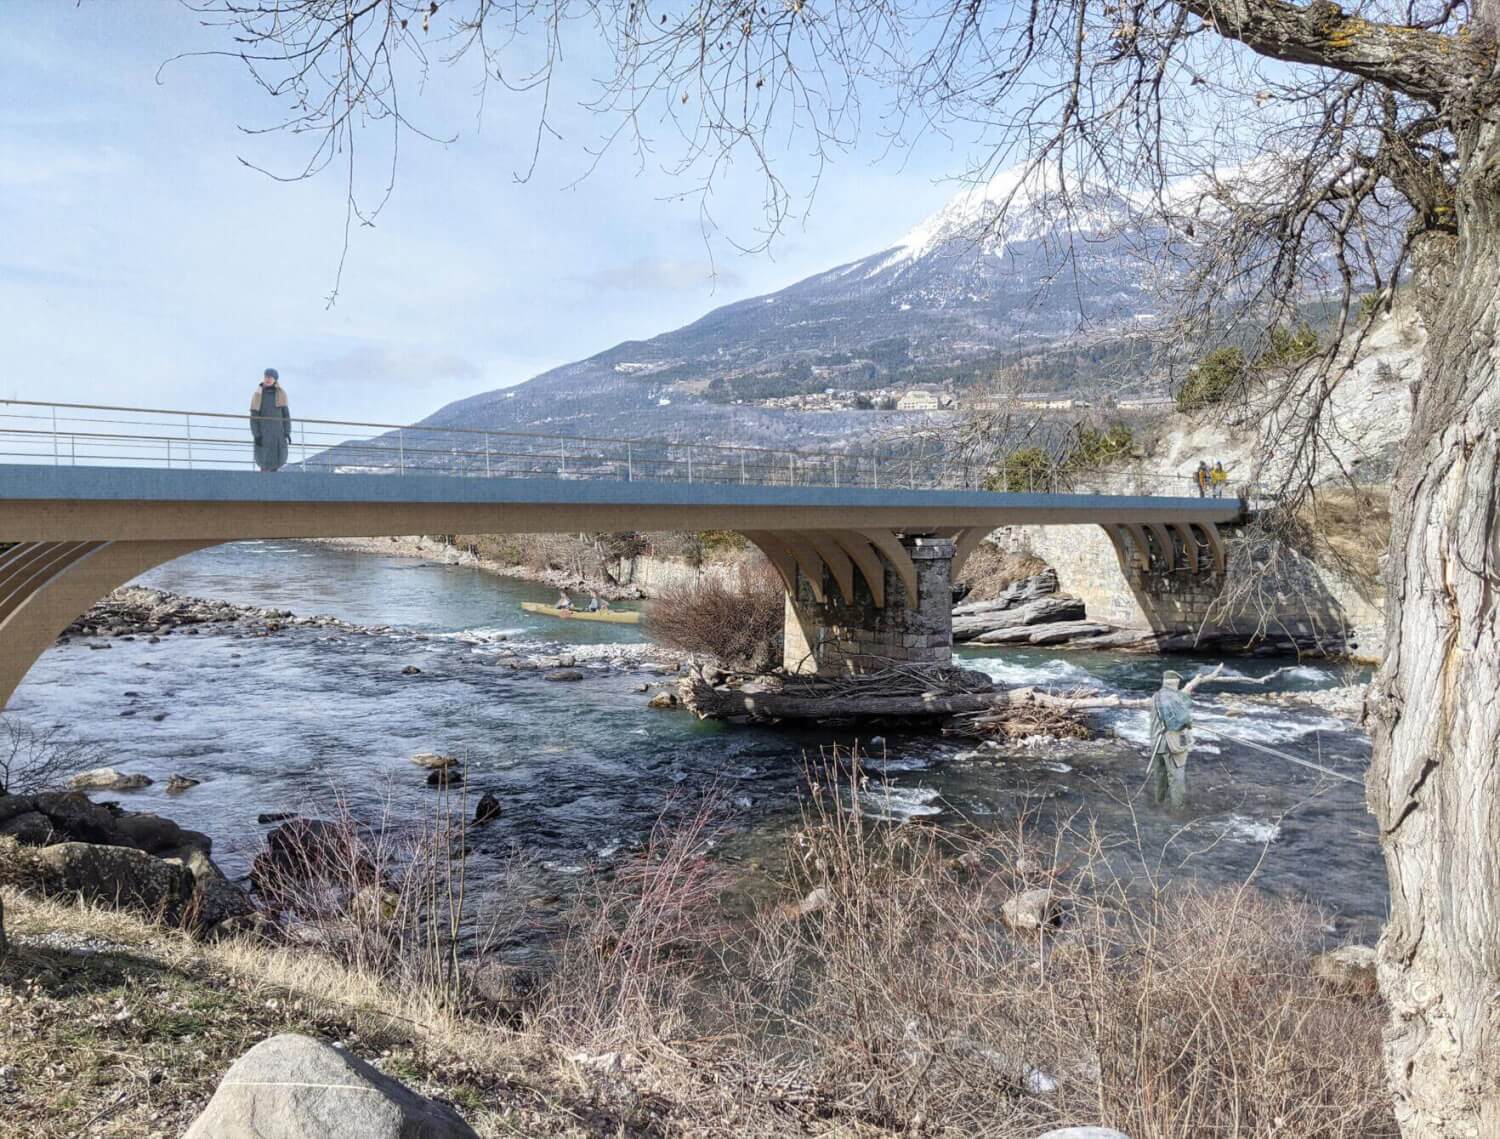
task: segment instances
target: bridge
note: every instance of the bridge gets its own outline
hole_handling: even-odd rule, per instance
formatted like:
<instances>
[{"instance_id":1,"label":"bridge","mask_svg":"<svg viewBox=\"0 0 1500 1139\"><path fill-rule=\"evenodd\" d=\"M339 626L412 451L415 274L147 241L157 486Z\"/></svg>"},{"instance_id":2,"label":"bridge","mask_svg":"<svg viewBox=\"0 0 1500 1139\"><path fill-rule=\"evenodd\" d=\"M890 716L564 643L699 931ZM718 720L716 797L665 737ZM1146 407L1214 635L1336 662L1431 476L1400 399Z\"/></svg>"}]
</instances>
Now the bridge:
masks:
<instances>
[{"instance_id":1,"label":"bridge","mask_svg":"<svg viewBox=\"0 0 1500 1139\"><path fill-rule=\"evenodd\" d=\"M805 671L863 671L893 660L946 663L951 657L951 582L985 534L1006 525L1099 525L1110 538L1123 567L1169 569L1189 575L1222 576L1225 556L1217 527L1242 515L1241 501L1184 495L1180 481L1119 493L1071 493L1050 487L995 491L969 487L970 474L933 457L723 447L656 440L594 439L318 421L299 421L293 465L278 473L260 473L251 466L246 416L14 402L0 404L0 546L0 680L0 708L38 657L74 619L107 593L157 565L208 546L237 540L416 534L720 529L739 532L766 554L788 589L787 665ZM350 441L351 429L374 432L369 439Z\"/></svg>"}]
</instances>

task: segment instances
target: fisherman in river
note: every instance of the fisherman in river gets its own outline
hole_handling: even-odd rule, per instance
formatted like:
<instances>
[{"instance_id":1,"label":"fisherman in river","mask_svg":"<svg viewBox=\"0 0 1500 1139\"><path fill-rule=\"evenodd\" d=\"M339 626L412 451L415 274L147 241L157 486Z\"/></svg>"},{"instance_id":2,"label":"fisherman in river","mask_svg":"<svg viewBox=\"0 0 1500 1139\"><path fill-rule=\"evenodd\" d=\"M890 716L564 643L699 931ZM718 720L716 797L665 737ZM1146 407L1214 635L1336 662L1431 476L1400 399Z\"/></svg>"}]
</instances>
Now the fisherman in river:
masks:
<instances>
[{"instance_id":1,"label":"fisherman in river","mask_svg":"<svg viewBox=\"0 0 1500 1139\"><path fill-rule=\"evenodd\" d=\"M1190 694L1181 690L1182 678L1176 671L1163 672L1161 688L1152 696L1150 704L1150 725L1152 749L1147 771L1147 779L1151 786L1154 800L1178 809L1184 805L1186 788L1186 764L1192 741L1192 707Z\"/></svg>"},{"instance_id":2,"label":"fisherman in river","mask_svg":"<svg viewBox=\"0 0 1500 1139\"><path fill-rule=\"evenodd\" d=\"M254 446L255 461L261 472L275 472L286 464L291 437L291 421L286 393L279 383L279 374L275 368L266 368L262 380L253 395L250 407L250 422Z\"/></svg>"}]
</instances>

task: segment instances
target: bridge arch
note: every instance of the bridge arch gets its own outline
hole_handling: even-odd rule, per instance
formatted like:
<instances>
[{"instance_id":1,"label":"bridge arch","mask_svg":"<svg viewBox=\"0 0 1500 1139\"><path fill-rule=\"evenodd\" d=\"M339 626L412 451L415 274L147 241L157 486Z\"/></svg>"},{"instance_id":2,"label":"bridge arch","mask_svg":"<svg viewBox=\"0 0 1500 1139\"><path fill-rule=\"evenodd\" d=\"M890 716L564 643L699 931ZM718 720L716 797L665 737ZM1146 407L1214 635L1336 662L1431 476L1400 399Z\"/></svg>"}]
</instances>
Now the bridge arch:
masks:
<instances>
[{"instance_id":1,"label":"bridge arch","mask_svg":"<svg viewBox=\"0 0 1500 1139\"><path fill-rule=\"evenodd\" d=\"M145 541L21 542L0 554L0 709L4 708L28 671L72 622L109 593L151 569L196 550L219 544L215 541L187 540L149 540Z\"/></svg>"}]
</instances>

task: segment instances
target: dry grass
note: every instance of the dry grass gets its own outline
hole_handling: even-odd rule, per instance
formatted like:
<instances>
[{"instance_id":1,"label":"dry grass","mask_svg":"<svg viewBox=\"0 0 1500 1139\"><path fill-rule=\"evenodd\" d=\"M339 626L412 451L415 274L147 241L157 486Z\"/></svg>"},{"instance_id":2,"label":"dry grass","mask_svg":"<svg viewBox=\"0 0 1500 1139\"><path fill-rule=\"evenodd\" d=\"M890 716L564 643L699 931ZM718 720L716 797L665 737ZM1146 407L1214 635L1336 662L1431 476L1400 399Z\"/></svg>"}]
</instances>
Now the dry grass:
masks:
<instances>
[{"instance_id":1,"label":"dry grass","mask_svg":"<svg viewBox=\"0 0 1500 1139\"><path fill-rule=\"evenodd\" d=\"M992 600L1000 595L1012 583L1033 576L1047 568L1047 564L1033 554L1007 552L988 542L982 542L972 553L963 567L962 580L971 587L963 600L968 601Z\"/></svg>"},{"instance_id":2,"label":"dry grass","mask_svg":"<svg viewBox=\"0 0 1500 1139\"><path fill-rule=\"evenodd\" d=\"M343 1041L425 1092L450 1098L482 1135L982 1135L1021 1139L1062 1124L1114 1125L1136 1139L1356 1139L1395 1136L1379 1055L1383 1011L1377 999L1326 991L1307 969L1321 936L1319 915L1246 888L1212 891L1151 881L1122 883L1109 872L1108 851L1086 828L1047 848L1031 843L1021 822L1010 835L881 822L883 790L842 753L828 753L811 772L802 825L788 838L776 901L750 906L713 852L720 838L712 799L658 830L637 857L587 882L546 967L502 1022L456 1006L442 986L391 985L385 968L246 941L206 947L119 916L12 898L17 947L0 966L0 1061L16 1070L4 1098L23 1135L68 1136L97 1115L96 1135L178 1135L229 1063L256 1039L286 1029ZM1014 929L1001 917L1007 903L1029 890L1051 890L1048 925ZM66 946L86 935L111 943L93 955Z\"/></svg>"},{"instance_id":3,"label":"dry grass","mask_svg":"<svg viewBox=\"0 0 1500 1139\"><path fill-rule=\"evenodd\" d=\"M1321 488L1303 505L1299 518L1309 541L1311 557L1319 563L1338 570L1369 600L1383 600L1380 561L1386 550L1390 533L1390 489L1386 487L1358 487L1337 486Z\"/></svg>"},{"instance_id":4,"label":"dry grass","mask_svg":"<svg viewBox=\"0 0 1500 1139\"><path fill-rule=\"evenodd\" d=\"M761 671L780 663L786 590L773 568L763 560L743 562L732 579L717 575L706 576L691 585L669 588L648 608L646 630L651 639L670 649L713 657L725 667Z\"/></svg>"}]
</instances>

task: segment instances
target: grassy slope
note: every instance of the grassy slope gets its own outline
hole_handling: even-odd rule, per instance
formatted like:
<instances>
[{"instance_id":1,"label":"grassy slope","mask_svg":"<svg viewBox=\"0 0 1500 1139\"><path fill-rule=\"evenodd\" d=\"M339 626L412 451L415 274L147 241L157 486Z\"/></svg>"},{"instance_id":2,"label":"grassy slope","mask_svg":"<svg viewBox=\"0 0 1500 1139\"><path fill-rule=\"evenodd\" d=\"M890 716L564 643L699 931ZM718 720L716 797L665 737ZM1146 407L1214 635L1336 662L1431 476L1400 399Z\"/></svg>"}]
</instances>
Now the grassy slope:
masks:
<instances>
[{"instance_id":1,"label":"grassy slope","mask_svg":"<svg viewBox=\"0 0 1500 1139\"><path fill-rule=\"evenodd\" d=\"M652 1134L661 1131L658 1107L651 1101L605 1102L619 1090L593 1091L587 1074L493 1028L455 1021L305 954L234 943L203 945L121 914L32 899L8 891L4 900L12 951L0 964L0 1133L33 1138L88 1136L177 1139L205 1104L230 1064L256 1042L276 1033L296 1032L343 1044L421 1092L450 1101L483 1136Z\"/></svg>"}]
</instances>

